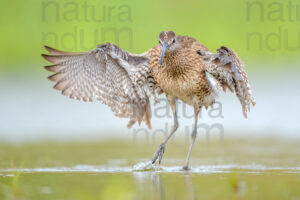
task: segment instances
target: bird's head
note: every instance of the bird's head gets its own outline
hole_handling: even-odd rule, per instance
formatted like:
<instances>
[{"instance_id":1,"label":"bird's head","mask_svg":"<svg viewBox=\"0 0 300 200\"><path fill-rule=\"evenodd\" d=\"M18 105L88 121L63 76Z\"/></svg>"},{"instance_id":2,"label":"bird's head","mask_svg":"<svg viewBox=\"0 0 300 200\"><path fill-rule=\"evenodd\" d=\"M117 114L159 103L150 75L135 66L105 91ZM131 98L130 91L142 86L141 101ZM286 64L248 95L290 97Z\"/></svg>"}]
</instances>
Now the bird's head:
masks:
<instances>
[{"instance_id":1,"label":"bird's head","mask_svg":"<svg viewBox=\"0 0 300 200\"><path fill-rule=\"evenodd\" d=\"M159 43L161 47L161 54L160 65L162 65L164 56L167 51L173 51L175 50L177 46L176 39L176 34L172 31L164 31L159 34Z\"/></svg>"}]
</instances>

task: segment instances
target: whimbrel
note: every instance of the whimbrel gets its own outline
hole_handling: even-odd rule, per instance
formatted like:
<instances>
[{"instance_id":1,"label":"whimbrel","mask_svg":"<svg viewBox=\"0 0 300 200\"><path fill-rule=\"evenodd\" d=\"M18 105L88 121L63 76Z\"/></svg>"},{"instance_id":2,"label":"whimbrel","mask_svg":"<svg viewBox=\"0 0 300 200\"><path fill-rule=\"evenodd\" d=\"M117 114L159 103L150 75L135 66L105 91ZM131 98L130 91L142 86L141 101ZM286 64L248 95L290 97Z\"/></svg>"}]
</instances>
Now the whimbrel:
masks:
<instances>
[{"instance_id":1,"label":"whimbrel","mask_svg":"<svg viewBox=\"0 0 300 200\"><path fill-rule=\"evenodd\" d=\"M212 106L221 87L224 91L228 89L236 94L242 106L244 116L247 117L247 112L250 111L250 105L255 105L255 101L242 63L234 51L224 46L218 49L216 54L209 51L207 47L197 42L197 40L187 36L178 36L172 31L164 31L159 34L159 44L150 49L146 52L141 54L134 54L124 51L116 45L109 43L103 45L99 45L93 50L89 52L79 53L64 52L45 46L51 55L42 55L46 60L55 64L44 68L56 74L49 77L50 80L56 82L54 88L62 91L62 94L74 99L86 101L92 101L96 99L109 106L116 116L121 117L129 118L128 129L137 122L139 123L144 122L151 130L151 116L150 97L156 99L156 95L164 93L171 107L174 118L174 126L168 136L159 146L152 159L153 165L156 161L161 162L168 141L178 128L178 123L176 107L176 101L180 100L194 108L195 121L193 130L191 134L191 141L185 163L184 169L188 169L190 156L197 134L197 128L198 114L202 107Z\"/></svg>"}]
</instances>

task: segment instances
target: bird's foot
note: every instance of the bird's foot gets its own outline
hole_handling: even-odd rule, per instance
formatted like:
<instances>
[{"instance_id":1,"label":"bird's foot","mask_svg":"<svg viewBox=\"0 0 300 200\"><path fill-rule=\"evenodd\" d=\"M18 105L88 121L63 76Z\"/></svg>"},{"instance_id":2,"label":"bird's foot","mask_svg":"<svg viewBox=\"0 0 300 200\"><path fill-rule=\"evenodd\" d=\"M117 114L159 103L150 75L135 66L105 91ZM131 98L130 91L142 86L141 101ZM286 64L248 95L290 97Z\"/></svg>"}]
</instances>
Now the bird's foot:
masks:
<instances>
[{"instance_id":1,"label":"bird's foot","mask_svg":"<svg viewBox=\"0 0 300 200\"><path fill-rule=\"evenodd\" d=\"M189 171L190 169L188 165L184 166L183 166L182 170L185 171Z\"/></svg>"},{"instance_id":2,"label":"bird's foot","mask_svg":"<svg viewBox=\"0 0 300 200\"><path fill-rule=\"evenodd\" d=\"M165 151L165 144L160 144L157 149L157 150L154 155L152 159L152 164L154 164L158 158L159 165L161 162L162 158Z\"/></svg>"}]
</instances>

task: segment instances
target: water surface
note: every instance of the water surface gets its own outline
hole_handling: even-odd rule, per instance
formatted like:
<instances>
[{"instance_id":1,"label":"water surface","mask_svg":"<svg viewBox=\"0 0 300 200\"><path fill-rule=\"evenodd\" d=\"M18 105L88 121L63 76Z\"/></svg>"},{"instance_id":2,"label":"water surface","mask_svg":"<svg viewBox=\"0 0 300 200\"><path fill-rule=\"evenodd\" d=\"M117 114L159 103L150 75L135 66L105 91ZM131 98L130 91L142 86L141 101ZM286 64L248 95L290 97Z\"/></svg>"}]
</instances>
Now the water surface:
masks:
<instances>
[{"instance_id":1,"label":"water surface","mask_svg":"<svg viewBox=\"0 0 300 200\"><path fill-rule=\"evenodd\" d=\"M300 192L299 188L300 182L300 141L259 140L226 140L222 143L218 140L213 140L209 143L198 140L192 155L191 170L187 171L182 170L187 147L184 143L170 143L167 148L161 165L152 165L149 161L157 145L153 144L143 144L143 141L135 143L120 141L115 141L75 143L58 143L4 144L0 145L0 199L61 199L66 200L85 199L300 199Z\"/></svg>"}]
</instances>

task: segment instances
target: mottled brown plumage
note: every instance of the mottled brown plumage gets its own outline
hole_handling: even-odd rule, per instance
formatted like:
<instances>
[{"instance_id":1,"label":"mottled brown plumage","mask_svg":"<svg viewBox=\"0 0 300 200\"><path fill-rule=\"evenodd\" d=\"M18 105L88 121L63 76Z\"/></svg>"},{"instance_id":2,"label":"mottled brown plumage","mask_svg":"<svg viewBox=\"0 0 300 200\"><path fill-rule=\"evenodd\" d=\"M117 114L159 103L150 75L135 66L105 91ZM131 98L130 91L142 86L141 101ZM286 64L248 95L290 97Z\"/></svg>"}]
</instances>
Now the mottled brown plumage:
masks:
<instances>
[{"instance_id":1,"label":"mottled brown plumage","mask_svg":"<svg viewBox=\"0 0 300 200\"><path fill-rule=\"evenodd\" d=\"M157 82L157 86L163 90L168 97L179 99L188 104L193 106L197 103L201 105L205 98L213 92L206 78L205 71L205 67L203 63L203 58L196 52L199 50L205 51L208 49L206 47L200 44L194 39L184 36L177 36L175 39L178 45L174 50L165 53L164 57L164 61L161 66L159 62L161 55L161 51L160 44L148 51L150 59L150 63L152 75Z\"/></svg>"},{"instance_id":2,"label":"mottled brown plumage","mask_svg":"<svg viewBox=\"0 0 300 200\"><path fill-rule=\"evenodd\" d=\"M121 49L117 46L109 43L99 46L90 52L80 53L71 53L59 51L46 46L46 48L52 55L42 55L45 59L54 64L45 68L55 74L48 79L57 83L54 88L62 91L62 94L74 99L88 101L92 101L96 99L110 107L116 116L129 118L128 128L137 122L140 123L144 121L150 129L151 127L151 116L150 97L156 98L156 94L165 93L174 114L174 125L173 129L167 138L163 141L154 155L152 161L153 164L157 160L161 162L167 141L174 134L178 127L177 113L175 104L177 100L181 100L187 104L193 106L195 113L195 125L192 135L192 142L189 149L184 169L188 169L189 158L197 133L197 126L198 114L202 107L213 106L220 87L235 92L241 103L244 115L250 110L250 104L255 105L255 101L252 95L247 75L243 69L243 64L233 50L226 47L222 47L217 50L217 54L212 53L203 45L199 43L193 38L185 36L178 36L172 31L166 31L159 34L159 44L150 49L145 53L138 55L129 53Z\"/></svg>"}]
</instances>

